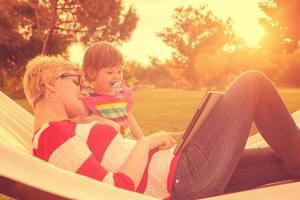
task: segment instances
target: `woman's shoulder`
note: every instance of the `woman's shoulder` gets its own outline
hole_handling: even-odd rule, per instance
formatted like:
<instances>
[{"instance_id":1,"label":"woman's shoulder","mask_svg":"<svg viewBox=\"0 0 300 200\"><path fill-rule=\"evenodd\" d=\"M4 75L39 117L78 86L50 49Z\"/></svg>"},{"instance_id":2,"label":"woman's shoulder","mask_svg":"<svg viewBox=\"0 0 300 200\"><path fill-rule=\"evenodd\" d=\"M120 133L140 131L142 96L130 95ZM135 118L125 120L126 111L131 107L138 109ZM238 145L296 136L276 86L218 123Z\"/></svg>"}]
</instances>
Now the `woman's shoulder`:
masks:
<instances>
[{"instance_id":1,"label":"woman's shoulder","mask_svg":"<svg viewBox=\"0 0 300 200\"><path fill-rule=\"evenodd\" d=\"M39 135L43 133L48 133L48 134L52 133L56 133L57 134L63 132L70 132L70 130L72 130L74 131L76 124L70 120L64 120L60 121L50 121L43 124L40 129L36 131L35 135Z\"/></svg>"},{"instance_id":2,"label":"woman's shoulder","mask_svg":"<svg viewBox=\"0 0 300 200\"><path fill-rule=\"evenodd\" d=\"M40 143L44 141L47 141L47 143L56 143L60 141L65 141L77 135L77 136L84 137L84 138L92 136L92 137L96 136L97 138L101 135L107 137L108 136L113 138L117 133L117 131L112 127L108 125L104 124L100 124L95 121L88 123L77 123L73 122L70 120L65 120L63 121L53 121L45 123L34 135L33 140L33 144L37 146L39 142Z\"/></svg>"},{"instance_id":3,"label":"woman's shoulder","mask_svg":"<svg viewBox=\"0 0 300 200\"><path fill-rule=\"evenodd\" d=\"M40 129L36 131L33 137L33 149L37 149L40 144L44 144L48 146L52 144L60 143L58 142L67 140L76 134L75 133L76 124L72 122L69 120L64 120L62 121L50 121L43 124Z\"/></svg>"},{"instance_id":4,"label":"woman's shoulder","mask_svg":"<svg viewBox=\"0 0 300 200\"><path fill-rule=\"evenodd\" d=\"M52 121L48 122L49 126L50 127L54 129L58 129L62 130L67 129L74 129L76 125L77 124L69 119L66 120L56 121Z\"/></svg>"}]
</instances>

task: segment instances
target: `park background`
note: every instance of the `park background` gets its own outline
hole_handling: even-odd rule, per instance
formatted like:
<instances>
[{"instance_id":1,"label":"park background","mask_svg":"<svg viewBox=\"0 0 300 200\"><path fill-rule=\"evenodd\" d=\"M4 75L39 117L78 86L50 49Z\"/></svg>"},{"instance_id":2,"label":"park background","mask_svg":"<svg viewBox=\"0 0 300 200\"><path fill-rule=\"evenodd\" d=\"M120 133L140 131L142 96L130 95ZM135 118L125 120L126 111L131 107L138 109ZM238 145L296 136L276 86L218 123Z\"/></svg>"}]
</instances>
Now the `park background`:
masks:
<instances>
[{"instance_id":1,"label":"park background","mask_svg":"<svg viewBox=\"0 0 300 200\"><path fill-rule=\"evenodd\" d=\"M124 69L124 78L127 84L134 89L135 103L133 112L143 130L146 135L159 130L179 131L184 129L191 118L200 100L207 90L224 90L237 74L247 70L258 70L267 74L278 87L291 112L300 108L300 51L299 47L300 31L300 0L283 1L279 0L268 0L264 1L254 0L241 1L233 0L189 1L167 0L161 1L151 0L39 0L0 0L0 89L18 102L27 109L32 112L24 97L22 86L22 80L26 63L32 58L40 54L53 55L60 55L78 64L79 69L85 48L92 43L98 41L110 41L121 50L127 60Z\"/></svg>"}]
</instances>

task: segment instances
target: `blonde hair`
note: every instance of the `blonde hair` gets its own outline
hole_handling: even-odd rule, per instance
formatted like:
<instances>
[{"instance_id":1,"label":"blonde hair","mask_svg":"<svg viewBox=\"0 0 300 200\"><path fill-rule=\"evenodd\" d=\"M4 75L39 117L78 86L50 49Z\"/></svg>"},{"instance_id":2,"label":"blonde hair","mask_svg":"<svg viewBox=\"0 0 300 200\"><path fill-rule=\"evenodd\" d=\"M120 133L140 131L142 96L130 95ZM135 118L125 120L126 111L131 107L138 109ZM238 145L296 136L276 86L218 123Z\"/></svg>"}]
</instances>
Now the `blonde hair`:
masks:
<instances>
[{"instance_id":1,"label":"blonde hair","mask_svg":"<svg viewBox=\"0 0 300 200\"><path fill-rule=\"evenodd\" d=\"M26 66L26 70L24 75L23 82L24 92L28 101L33 108L34 105L38 100L44 96L45 92L45 85L53 82L63 73L70 70L76 70L75 65L61 57L55 56L38 56L31 60L30 60Z\"/></svg>"},{"instance_id":2,"label":"blonde hair","mask_svg":"<svg viewBox=\"0 0 300 200\"><path fill-rule=\"evenodd\" d=\"M82 69L84 73L87 80L89 81L93 81L98 71L103 68L108 68L122 66L124 65L124 58L121 52L109 42L97 42L93 44L86 50L84 56Z\"/></svg>"}]
</instances>

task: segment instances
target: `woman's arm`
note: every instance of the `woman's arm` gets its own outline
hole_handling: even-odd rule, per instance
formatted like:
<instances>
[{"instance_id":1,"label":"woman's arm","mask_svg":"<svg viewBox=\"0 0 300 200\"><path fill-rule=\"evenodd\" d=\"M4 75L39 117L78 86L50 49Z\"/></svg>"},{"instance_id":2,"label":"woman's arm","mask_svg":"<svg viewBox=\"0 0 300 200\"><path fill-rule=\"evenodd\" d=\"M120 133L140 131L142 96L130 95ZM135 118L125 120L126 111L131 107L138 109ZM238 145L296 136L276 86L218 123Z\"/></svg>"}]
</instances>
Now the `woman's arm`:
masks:
<instances>
[{"instance_id":1,"label":"woman's arm","mask_svg":"<svg viewBox=\"0 0 300 200\"><path fill-rule=\"evenodd\" d=\"M125 163L123 165L118 171L127 175L134 182L135 188L136 189L139 184L142 177L147 164L150 150L150 147L145 140L139 140L134 147Z\"/></svg>"},{"instance_id":2,"label":"woman's arm","mask_svg":"<svg viewBox=\"0 0 300 200\"><path fill-rule=\"evenodd\" d=\"M61 168L81 174L128 190L134 190L139 184L147 164L150 150L157 148L164 149L169 148L176 142L173 138L164 132L155 133L144 138L138 141L129 156L120 169L114 172L108 171L103 167L95 157L87 143L75 136L71 134L73 129L66 133L65 131L66 127L63 129L59 126L51 126L44 130L42 134L37 136L40 138L34 138L33 146L34 146L33 151L34 155ZM90 129L93 131L105 131L106 134L114 135L115 131L112 127L103 125L98 125L96 129ZM106 143L102 144L100 140L98 146L106 145ZM120 154L116 154L117 157Z\"/></svg>"},{"instance_id":3,"label":"woman's arm","mask_svg":"<svg viewBox=\"0 0 300 200\"><path fill-rule=\"evenodd\" d=\"M134 116L133 116L131 112L128 112L128 120L129 126L132 132L133 137L138 140L142 139L144 136L140 127Z\"/></svg>"},{"instance_id":4,"label":"woman's arm","mask_svg":"<svg viewBox=\"0 0 300 200\"><path fill-rule=\"evenodd\" d=\"M176 142L172 137L165 132L158 132L151 135L145 137L140 140L138 140L136 144L128 158L124 164L120 169L119 171L125 174L132 179L135 185L135 187L137 187L142 177L148 161L148 158L150 150L157 148L162 149L167 149L172 147Z\"/></svg>"},{"instance_id":5,"label":"woman's arm","mask_svg":"<svg viewBox=\"0 0 300 200\"><path fill-rule=\"evenodd\" d=\"M120 171L116 172L107 171L99 162L99 157L97 160L94 155L95 155L85 141L81 138L71 133L74 131L73 127L67 126L54 126L47 127L40 135L38 135L34 138L33 145L33 154L41 159L53 164L61 168L84 175L97 180L125 189L135 191L135 184L131 178L126 174ZM111 131L112 135L116 131L111 127L101 125L105 131ZM101 144L105 146L105 143Z\"/></svg>"}]
</instances>

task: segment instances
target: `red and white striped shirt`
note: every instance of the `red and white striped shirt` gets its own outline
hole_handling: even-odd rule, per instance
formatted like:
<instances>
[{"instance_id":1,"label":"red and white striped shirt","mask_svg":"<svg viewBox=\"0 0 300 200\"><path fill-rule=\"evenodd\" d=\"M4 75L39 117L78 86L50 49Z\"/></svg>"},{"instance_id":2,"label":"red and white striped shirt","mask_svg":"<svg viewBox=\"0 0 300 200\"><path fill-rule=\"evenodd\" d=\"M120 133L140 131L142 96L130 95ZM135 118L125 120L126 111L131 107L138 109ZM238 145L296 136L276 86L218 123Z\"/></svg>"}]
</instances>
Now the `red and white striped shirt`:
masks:
<instances>
[{"instance_id":1,"label":"red and white striped shirt","mask_svg":"<svg viewBox=\"0 0 300 200\"><path fill-rule=\"evenodd\" d=\"M107 125L98 124L96 121L88 124L77 124L68 120L63 121L49 122L43 125L39 131L35 133L33 140L33 155L64 169L93 178L118 187L129 190L134 190L134 183L127 175L118 171L123 164L127 159L136 142L135 140L125 139L111 127ZM148 163L146 167L142 178L136 190L138 192L160 198L165 198L169 197L172 182L179 156L174 156L171 150L161 150L159 151L150 151L149 156Z\"/></svg>"}]
</instances>

